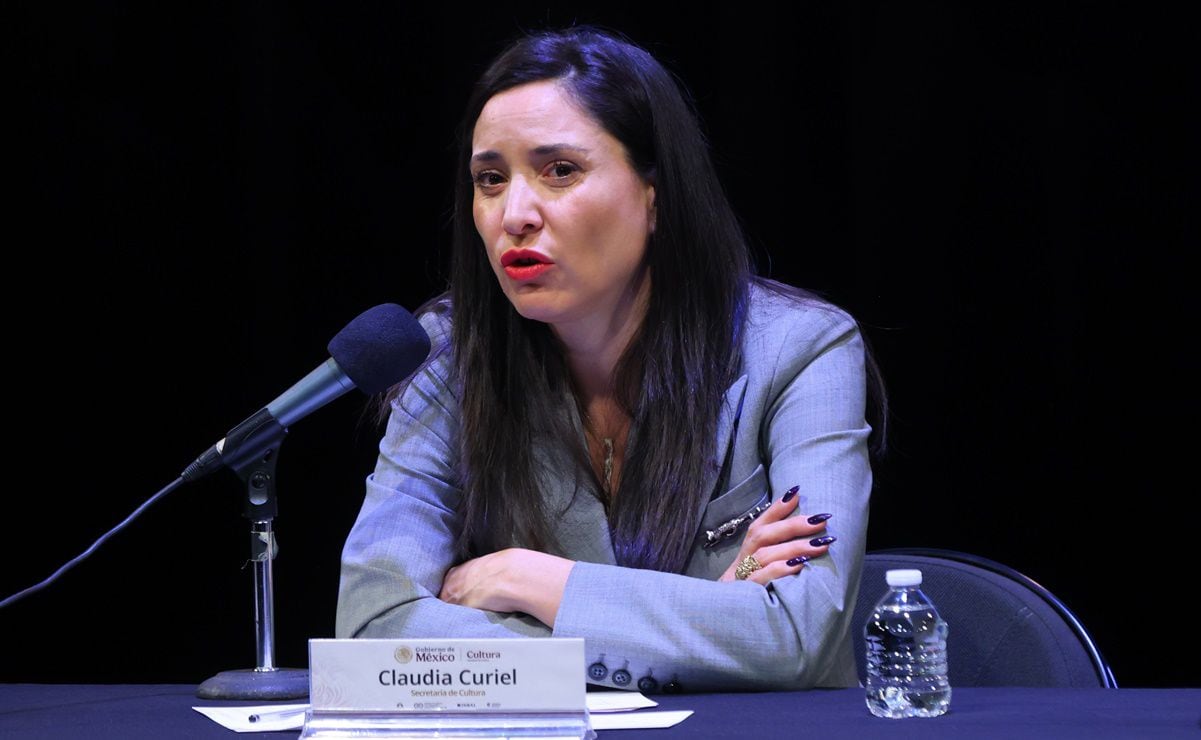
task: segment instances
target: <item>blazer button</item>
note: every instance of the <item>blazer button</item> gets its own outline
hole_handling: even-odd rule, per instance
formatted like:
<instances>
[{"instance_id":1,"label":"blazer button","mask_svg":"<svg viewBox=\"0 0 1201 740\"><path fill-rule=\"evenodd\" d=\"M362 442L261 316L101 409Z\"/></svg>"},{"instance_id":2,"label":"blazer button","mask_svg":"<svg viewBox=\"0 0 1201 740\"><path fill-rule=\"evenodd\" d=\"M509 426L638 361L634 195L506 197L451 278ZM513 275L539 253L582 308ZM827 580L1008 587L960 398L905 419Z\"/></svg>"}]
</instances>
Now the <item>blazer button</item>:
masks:
<instances>
[{"instance_id":1,"label":"blazer button","mask_svg":"<svg viewBox=\"0 0 1201 740\"><path fill-rule=\"evenodd\" d=\"M639 679L638 684L639 690L646 693L653 693L658 690L659 685L657 681L649 674Z\"/></svg>"},{"instance_id":2,"label":"blazer button","mask_svg":"<svg viewBox=\"0 0 1201 740\"><path fill-rule=\"evenodd\" d=\"M609 671L608 667L601 661L597 661L589 666L588 671L588 675L592 680L597 681L603 680L608 675Z\"/></svg>"},{"instance_id":3,"label":"blazer button","mask_svg":"<svg viewBox=\"0 0 1201 740\"><path fill-rule=\"evenodd\" d=\"M632 677L631 673L623 668L624 669L619 669L613 672L612 677L613 683L619 686L626 686L632 681Z\"/></svg>"},{"instance_id":4,"label":"blazer button","mask_svg":"<svg viewBox=\"0 0 1201 740\"><path fill-rule=\"evenodd\" d=\"M682 689L681 684L673 678L673 680L664 685L663 688L664 693L671 694L681 693Z\"/></svg>"}]
</instances>

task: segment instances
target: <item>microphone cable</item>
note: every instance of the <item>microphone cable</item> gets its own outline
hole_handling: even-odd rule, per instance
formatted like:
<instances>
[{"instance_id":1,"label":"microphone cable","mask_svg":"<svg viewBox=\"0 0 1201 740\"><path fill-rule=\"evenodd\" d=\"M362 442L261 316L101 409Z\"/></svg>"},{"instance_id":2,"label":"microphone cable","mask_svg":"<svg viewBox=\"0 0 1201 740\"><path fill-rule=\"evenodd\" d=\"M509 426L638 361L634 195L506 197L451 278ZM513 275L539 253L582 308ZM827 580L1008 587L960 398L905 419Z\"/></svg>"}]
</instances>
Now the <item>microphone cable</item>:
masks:
<instances>
[{"instance_id":1,"label":"microphone cable","mask_svg":"<svg viewBox=\"0 0 1201 740\"><path fill-rule=\"evenodd\" d=\"M23 598L39 591L56 581L59 577L94 553L101 545L132 522L154 503L183 484L185 479L179 477L155 494L142 504L121 522L100 537L82 553L60 567L51 575L39 583L11 595L0 601L1 609Z\"/></svg>"}]
</instances>

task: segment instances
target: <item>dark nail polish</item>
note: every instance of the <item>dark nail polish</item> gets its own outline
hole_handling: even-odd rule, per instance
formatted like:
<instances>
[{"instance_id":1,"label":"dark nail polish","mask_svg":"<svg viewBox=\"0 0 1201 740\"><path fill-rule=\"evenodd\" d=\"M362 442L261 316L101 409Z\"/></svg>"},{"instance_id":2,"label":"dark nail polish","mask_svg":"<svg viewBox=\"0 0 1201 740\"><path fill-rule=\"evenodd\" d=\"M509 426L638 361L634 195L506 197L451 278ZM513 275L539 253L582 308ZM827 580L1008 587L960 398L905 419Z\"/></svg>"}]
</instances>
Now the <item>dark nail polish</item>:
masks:
<instances>
[{"instance_id":1,"label":"dark nail polish","mask_svg":"<svg viewBox=\"0 0 1201 740\"><path fill-rule=\"evenodd\" d=\"M799 490L799 485L793 487L786 492L782 499L782 503L788 503L795 497Z\"/></svg>"},{"instance_id":2,"label":"dark nail polish","mask_svg":"<svg viewBox=\"0 0 1201 740\"><path fill-rule=\"evenodd\" d=\"M811 516L807 519L808 523L816 525L821 523L827 520L832 517L832 513L822 513Z\"/></svg>"},{"instance_id":3,"label":"dark nail polish","mask_svg":"<svg viewBox=\"0 0 1201 740\"><path fill-rule=\"evenodd\" d=\"M826 535L810 540L809 544L812 546L817 547L828 545L836 541L837 537Z\"/></svg>"},{"instance_id":4,"label":"dark nail polish","mask_svg":"<svg viewBox=\"0 0 1201 740\"><path fill-rule=\"evenodd\" d=\"M799 556L785 562L789 566L794 567L808 562L810 558L806 556Z\"/></svg>"}]
</instances>

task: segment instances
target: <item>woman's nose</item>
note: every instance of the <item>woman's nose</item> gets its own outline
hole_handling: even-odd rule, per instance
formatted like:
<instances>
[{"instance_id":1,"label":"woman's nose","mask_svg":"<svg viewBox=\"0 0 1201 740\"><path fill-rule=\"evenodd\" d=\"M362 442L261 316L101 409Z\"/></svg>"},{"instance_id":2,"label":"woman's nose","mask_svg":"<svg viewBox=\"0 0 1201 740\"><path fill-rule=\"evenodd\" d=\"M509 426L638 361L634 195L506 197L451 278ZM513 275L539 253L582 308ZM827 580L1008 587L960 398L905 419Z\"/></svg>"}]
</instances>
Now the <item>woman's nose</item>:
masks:
<instances>
[{"instance_id":1,"label":"woman's nose","mask_svg":"<svg viewBox=\"0 0 1201 740\"><path fill-rule=\"evenodd\" d=\"M506 189L505 198L506 198L502 225L507 234L516 236L536 231L542 227L539 199L534 187L522 176L515 176L510 181Z\"/></svg>"}]
</instances>

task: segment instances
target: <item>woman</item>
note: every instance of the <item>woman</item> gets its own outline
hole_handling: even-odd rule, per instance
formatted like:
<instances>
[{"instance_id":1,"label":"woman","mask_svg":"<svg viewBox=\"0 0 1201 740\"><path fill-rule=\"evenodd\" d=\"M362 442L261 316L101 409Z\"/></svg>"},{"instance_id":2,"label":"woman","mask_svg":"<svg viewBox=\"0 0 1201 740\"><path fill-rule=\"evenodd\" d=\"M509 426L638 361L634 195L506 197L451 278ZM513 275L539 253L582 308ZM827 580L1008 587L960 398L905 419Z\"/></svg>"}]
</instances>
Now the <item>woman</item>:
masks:
<instances>
[{"instance_id":1,"label":"woman","mask_svg":"<svg viewBox=\"0 0 1201 740\"><path fill-rule=\"evenodd\" d=\"M857 684L849 632L863 556L871 478L865 413L869 362L857 326L844 312L795 290L750 277L745 241L715 176L697 121L671 75L643 49L594 28L575 28L523 37L496 59L477 84L464 116L450 293L418 312L436 348L425 365L390 396L391 415L364 506L345 546L337 628L338 637L584 637L591 683L654 690L783 689Z\"/></svg>"}]
</instances>

